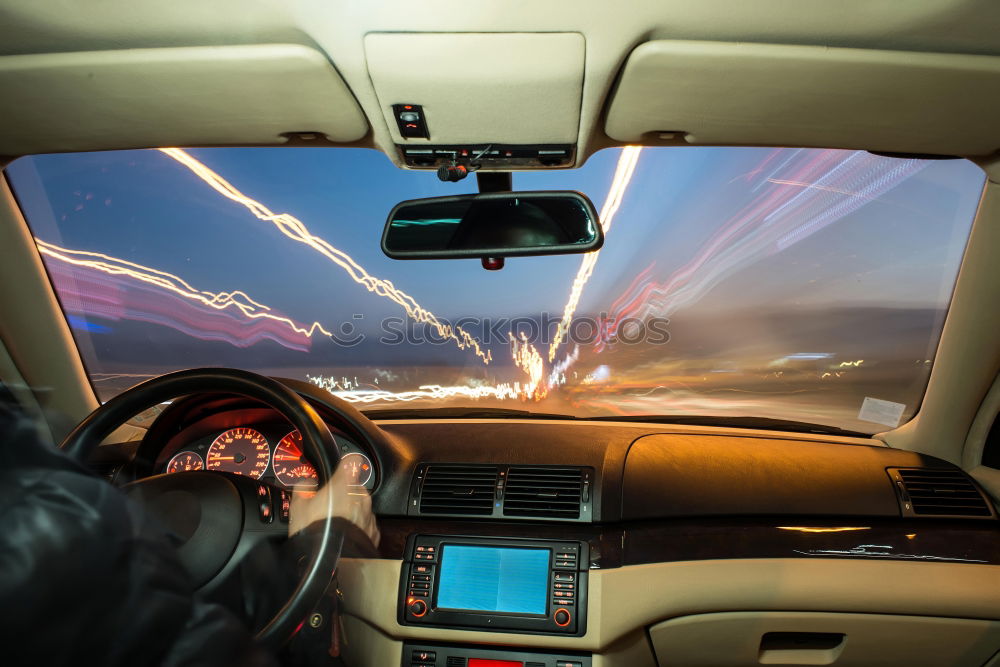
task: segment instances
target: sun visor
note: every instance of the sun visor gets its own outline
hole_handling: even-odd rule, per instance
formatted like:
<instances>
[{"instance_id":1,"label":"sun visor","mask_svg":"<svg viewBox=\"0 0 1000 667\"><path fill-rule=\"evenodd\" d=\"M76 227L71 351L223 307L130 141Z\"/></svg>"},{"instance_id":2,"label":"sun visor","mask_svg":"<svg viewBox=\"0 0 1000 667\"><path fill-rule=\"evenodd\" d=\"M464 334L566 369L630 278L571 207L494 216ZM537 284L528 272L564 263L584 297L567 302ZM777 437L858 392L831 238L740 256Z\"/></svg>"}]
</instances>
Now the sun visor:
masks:
<instances>
[{"instance_id":1,"label":"sun visor","mask_svg":"<svg viewBox=\"0 0 1000 667\"><path fill-rule=\"evenodd\" d=\"M354 142L367 134L368 125L349 89L321 51L293 43L212 47L190 47L74 52L0 57L0 118L9 131L0 136L0 155L121 148L226 144L283 144L283 132L321 132L334 142Z\"/></svg>"},{"instance_id":2,"label":"sun visor","mask_svg":"<svg viewBox=\"0 0 1000 667\"><path fill-rule=\"evenodd\" d=\"M953 155L986 155L1000 149L1000 124L995 120L1000 97L1000 57L782 45L693 41L654 41L641 44L630 54L608 108L606 134L618 142L670 139L670 132L692 144L810 146Z\"/></svg>"},{"instance_id":3,"label":"sun visor","mask_svg":"<svg viewBox=\"0 0 1000 667\"><path fill-rule=\"evenodd\" d=\"M394 142L398 144L577 144L585 55L584 37L577 33L479 33L475 34L401 33L372 33L365 36L365 51L369 72ZM392 105L421 105L427 125L428 138L403 138Z\"/></svg>"}]
</instances>

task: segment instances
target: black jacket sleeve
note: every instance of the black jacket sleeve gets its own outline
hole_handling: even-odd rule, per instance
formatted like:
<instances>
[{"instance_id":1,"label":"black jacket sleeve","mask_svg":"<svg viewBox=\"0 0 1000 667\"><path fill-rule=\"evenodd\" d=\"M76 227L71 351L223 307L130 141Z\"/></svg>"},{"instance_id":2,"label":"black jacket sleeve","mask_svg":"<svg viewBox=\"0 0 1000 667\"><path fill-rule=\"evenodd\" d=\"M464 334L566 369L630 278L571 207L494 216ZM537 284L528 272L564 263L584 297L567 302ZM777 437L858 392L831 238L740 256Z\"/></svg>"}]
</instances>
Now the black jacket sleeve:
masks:
<instances>
[{"instance_id":1,"label":"black jacket sleeve","mask_svg":"<svg viewBox=\"0 0 1000 667\"><path fill-rule=\"evenodd\" d=\"M256 645L246 627L224 608L201 601L191 589L165 532L116 489L57 450L40 442L28 421L0 401L0 635L5 665L102 665L110 667L213 665L271 665L273 660Z\"/></svg>"}]
</instances>

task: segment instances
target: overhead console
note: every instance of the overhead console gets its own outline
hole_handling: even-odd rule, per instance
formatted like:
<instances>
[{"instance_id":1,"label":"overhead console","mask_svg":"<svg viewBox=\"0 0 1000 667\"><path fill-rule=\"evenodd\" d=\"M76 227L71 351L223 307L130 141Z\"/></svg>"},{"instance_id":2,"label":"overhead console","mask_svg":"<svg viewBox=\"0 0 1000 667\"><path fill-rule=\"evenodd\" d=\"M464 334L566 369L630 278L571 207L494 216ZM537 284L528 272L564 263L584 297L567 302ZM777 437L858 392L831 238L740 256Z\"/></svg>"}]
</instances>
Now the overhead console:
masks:
<instances>
[{"instance_id":1,"label":"overhead console","mask_svg":"<svg viewBox=\"0 0 1000 667\"><path fill-rule=\"evenodd\" d=\"M389 131L405 166L416 168L433 168L445 162L477 160L483 170L573 166L578 138L585 59L585 42L581 33L372 33L365 36L365 55L370 76Z\"/></svg>"},{"instance_id":2,"label":"overhead console","mask_svg":"<svg viewBox=\"0 0 1000 667\"><path fill-rule=\"evenodd\" d=\"M405 165L415 168L435 168L443 165L462 164L487 170L501 170L569 167L573 164L575 156L574 146L566 144L560 145L525 145L479 144L477 145L396 146Z\"/></svg>"}]
</instances>

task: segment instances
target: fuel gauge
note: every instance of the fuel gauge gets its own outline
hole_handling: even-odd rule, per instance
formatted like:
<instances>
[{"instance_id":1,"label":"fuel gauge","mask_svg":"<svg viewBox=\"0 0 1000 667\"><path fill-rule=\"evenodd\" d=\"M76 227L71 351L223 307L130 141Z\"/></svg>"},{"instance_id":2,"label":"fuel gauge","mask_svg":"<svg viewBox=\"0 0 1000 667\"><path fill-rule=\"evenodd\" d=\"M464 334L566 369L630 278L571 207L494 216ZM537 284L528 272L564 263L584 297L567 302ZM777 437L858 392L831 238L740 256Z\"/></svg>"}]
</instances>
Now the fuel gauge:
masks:
<instances>
[{"instance_id":1,"label":"fuel gauge","mask_svg":"<svg viewBox=\"0 0 1000 667\"><path fill-rule=\"evenodd\" d=\"M166 470L167 473L173 473L187 471L196 471L204 469L204 462L201 456L195 452L191 451L183 451L171 458L167 465Z\"/></svg>"},{"instance_id":2,"label":"fuel gauge","mask_svg":"<svg viewBox=\"0 0 1000 667\"><path fill-rule=\"evenodd\" d=\"M348 474L348 484L359 486L367 485L371 481L373 473L373 467L371 461L366 455L356 452L352 452L344 455L341 460L341 465Z\"/></svg>"}]
</instances>

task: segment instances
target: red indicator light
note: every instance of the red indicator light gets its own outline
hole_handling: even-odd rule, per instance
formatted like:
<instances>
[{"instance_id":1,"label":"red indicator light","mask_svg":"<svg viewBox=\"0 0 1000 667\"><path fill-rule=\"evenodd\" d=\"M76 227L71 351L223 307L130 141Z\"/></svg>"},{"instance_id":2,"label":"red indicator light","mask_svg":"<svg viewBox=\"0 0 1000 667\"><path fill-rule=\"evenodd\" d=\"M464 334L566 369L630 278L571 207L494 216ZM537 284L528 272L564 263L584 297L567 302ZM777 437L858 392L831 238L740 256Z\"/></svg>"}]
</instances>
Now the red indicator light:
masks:
<instances>
[{"instance_id":1,"label":"red indicator light","mask_svg":"<svg viewBox=\"0 0 1000 667\"><path fill-rule=\"evenodd\" d=\"M403 109L407 110L411 110L414 108L410 105L405 105L404 104Z\"/></svg>"},{"instance_id":2,"label":"red indicator light","mask_svg":"<svg viewBox=\"0 0 1000 667\"><path fill-rule=\"evenodd\" d=\"M499 660L475 658L470 658L467 663L468 667L524 667L524 663L516 661Z\"/></svg>"}]
</instances>

